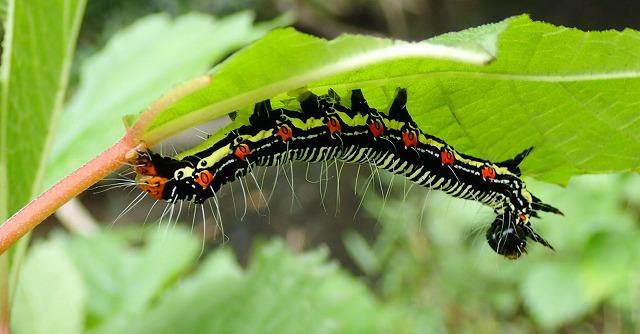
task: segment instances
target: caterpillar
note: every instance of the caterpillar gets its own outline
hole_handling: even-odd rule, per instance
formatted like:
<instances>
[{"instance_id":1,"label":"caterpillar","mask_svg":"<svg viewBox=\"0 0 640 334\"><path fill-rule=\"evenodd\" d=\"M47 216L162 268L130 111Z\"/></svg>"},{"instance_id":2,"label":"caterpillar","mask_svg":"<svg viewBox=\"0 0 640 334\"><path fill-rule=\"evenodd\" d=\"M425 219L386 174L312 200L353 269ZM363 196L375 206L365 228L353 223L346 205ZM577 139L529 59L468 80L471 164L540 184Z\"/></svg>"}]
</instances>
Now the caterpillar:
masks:
<instances>
[{"instance_id":1,"label":"caterpillar","mask_svg":"<svg viewBox=\"0 0 640 334\"><path fill-rule=\"evenodd\" d=\"M549 243L532 229L529 217L538 217L538 212L562 213L531 194L522 180L519 165L534 148L528 148L512 159L495 163L458 152L444 141L420 130L406 109L407 90L399 87L388 111L384 113L370 107L361 90L351 90L349 104L343 103L337 93L330 89L326 95L316 95L307 90L297 98L301 111L285 108L272 108L270 100L257 103L248 123L229 131L210 147L180 159L164 156L147 149L137 149L131 162L136 173L136 182L142 190L157 199L171 202L188 201L200 204L214 196L221 186L244 176L256 166L272 166L297 161L309 162L336 161L361 164L368 163L405 177L417 184L428 188L441 190L455 197L477 201L492 208L497 216L486 232L487 241L494 251L510 259L515 259L527 252L527 239L553 249Z\"/></svg>"}]
</instances>

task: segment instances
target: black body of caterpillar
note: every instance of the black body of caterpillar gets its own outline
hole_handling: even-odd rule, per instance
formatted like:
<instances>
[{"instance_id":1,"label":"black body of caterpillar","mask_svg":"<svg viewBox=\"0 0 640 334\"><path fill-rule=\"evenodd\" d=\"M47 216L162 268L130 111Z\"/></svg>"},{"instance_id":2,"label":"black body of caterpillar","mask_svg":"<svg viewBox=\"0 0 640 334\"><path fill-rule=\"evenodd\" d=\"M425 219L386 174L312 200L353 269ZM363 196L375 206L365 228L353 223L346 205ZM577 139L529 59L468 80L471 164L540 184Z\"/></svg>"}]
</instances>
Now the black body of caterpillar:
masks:
<instances>
[{"instance_id":1,"label":"black body of caterpillar","mask_svg":"<svg viewBox=\"0 0 640 334\"><path fill-rule=\"evenodd\" d=\"M531 228L529 217L537 217L538 210L562 214L558 209L544 203L527 191L518 166L533 148L527 149L512 159L496 163L459 153L442 140L421 131L406 109L407 94L405 89L399 89L386 115L370 107L359 89L351 91L351 108L340 103L340 99L332 89L327 95L318 96L307 91L298 98L302 112L283 108L272 109L269 100L256 104L249 122L231 131L209 148L179 160L157 154L147 150L137 152L137 158L131 161L137 173L137 181L141 188L155 198L173 202L184 200L199 203L214 196L221 186L247 174L254 166L273 166L294 161L315 162L332 160L351 163L368 163L406 177L417 184L433 189L438 189L456 197L478 201L493 208L497 215L486 234L490 246L498 253L512 259L517 258L526 251L527 238L553 249L551 245Z\"/></svg>"}]
</instances>

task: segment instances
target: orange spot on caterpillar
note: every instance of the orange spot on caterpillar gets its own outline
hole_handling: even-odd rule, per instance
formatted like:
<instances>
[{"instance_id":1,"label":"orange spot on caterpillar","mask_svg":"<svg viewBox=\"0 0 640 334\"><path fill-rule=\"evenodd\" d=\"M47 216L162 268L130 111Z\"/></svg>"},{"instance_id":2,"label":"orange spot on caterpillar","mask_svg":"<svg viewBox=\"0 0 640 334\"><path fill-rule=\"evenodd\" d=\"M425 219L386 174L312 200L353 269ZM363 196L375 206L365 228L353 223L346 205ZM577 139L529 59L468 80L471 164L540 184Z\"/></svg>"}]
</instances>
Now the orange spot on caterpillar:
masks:
<instances>
[{"instance_id":1,"label":"orange spot on caterpillar","mask_svg":"<svg viewBox=\"0 0 640 334\"><path fill-rule=\"evenodd\" d=\"M369 124L369 128L374 138L376 138L379 136L384 134L384 125L379 121L381 120L374 120L373 122Z\"/></svg>"},{"instance_id":2,"label":"orange spot on caterpillar","mask_svg":"<svg viewBox=\"0 0 640 334\"><path fill-rule=\"evenodd\" d=\"M149 177L151 176L145 176L138 178L139 186L143 191L149 193L153 197L159 200L163 199L162 195L164 190L165 185L168 179L163 177L157 176Z\"/></svg>"},{"instance_id":3,"label":"orange spot on caterpillar","mask_svg":"<svg viewBox=\"0 0 640 334\"><path fill-rule=\"evenodd\" d=\"M405 148L412 147L410 146L417 147L417 136L414 132L408 131L402 133L402 137L404 142Z\"/></svg>"},{"instance_id":4,"label":"orange spot on caterpillar","mask_svg":"<svg viewBox=\"0 0 640 334\"><path fill-rule=\"evenodd\" d=\"M337 132L337 133L341 133L342 132L340 122L336 119L332 117L332 118L329 119L326 124L329 129L331 135L332 135Z\"/></svg>"},{"instance_id":5,"label":"orange spot on caterpillar","mask_svg":"<svg viewBox=\"0 0 640 334\"><path fill-rule=\"evenodd\" d=\"M450 151L445 149L441 151L441 161L443 165L449 164L447 165L453 166L455 162L455 159L453 153Z\"/></svg>"},{"instance_id":6,"label":"orange spot on caterpillar","mask_svg":"<svg viewBox=\"0 0 640 334\"><path fill-rule=\"evenodd\" d=\"M495 179L496 175L496 172L494 168L489 166L486 166L482 168L481 174L484 180L485 179L491 179L491 180Z\"/></svg>"},{"instance_id":7,"label":"orange spot on caterpillar","mask_svg":"<svg viewBox=\"0 0 640 334\"><path fill-rule=\"evenodd\" d=\"M279 128L277 133L278 137L279 135L283 141L293 138L293 135L292 131L289 126L285 124L280 127Z\"/></svg>"},{"instance_id":8,"label":"orange spot on caterpillar","mask_svg":"<svg viewBox=\"0 0 640 334\"><path fill-rule=\"evenodd\" d=\"M249 146L246 144L241 144L236 148L235 153L235 155L242 160L245 160L245 157L251 153L250 150Z\"/></svg>"},{"instance_id":9,"label":"orange spot on caterpillar","mask_svg":"<svg viewBox=\"0 0 640 334\"><path fill-rule=\"evenodd\" d=\"M205 170L201 172L194 178L194 182L195 182L204 188L207 188L213 180L214 179L214 175L209 171Z\"/></svg>"}]
</instances>

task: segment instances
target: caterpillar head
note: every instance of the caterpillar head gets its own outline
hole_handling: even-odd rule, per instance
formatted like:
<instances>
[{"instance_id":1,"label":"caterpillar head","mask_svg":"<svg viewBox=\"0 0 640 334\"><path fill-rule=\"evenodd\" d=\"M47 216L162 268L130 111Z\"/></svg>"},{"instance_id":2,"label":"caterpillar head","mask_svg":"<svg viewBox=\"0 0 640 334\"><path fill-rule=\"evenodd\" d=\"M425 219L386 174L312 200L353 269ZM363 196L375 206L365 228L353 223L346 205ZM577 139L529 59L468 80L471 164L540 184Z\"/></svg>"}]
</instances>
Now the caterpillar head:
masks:
<instances>
[{"instance_id":1,"label":"caterpillar head","mask_svg":"<svg viewBox=\"0 0 640 334\"><path fill-rule=\"evenodd\" d=\"M137 151L135 156L131 157L129 162L136 173L136 182L142 191L146 192L152 197L158 200L163 200L173 203L181 200L185 200L197 203L201 203L210 196L207 196L211 189L217 190L216 186L213 182L214 178L213 174L207 170L196 171L187 160L181 161L154 153L148 149L143 151Z\"/></svg>"},{"instance_id":2,"label":"caterpillar head","mask_svg":"<svg viewBox=\"0 0 640 334\"><path fill-rule=\"evenodd\" d=\"M488 243L493 250L502 255L510 259L518 259L523 253L527 253L527 238L536 241L553 250L553 247L544 239L534 231L527 219L526 223L519 219L521 218L508 211L500 215L498 215L487 231L486 235Z\"/></svg>"}]
</instances>

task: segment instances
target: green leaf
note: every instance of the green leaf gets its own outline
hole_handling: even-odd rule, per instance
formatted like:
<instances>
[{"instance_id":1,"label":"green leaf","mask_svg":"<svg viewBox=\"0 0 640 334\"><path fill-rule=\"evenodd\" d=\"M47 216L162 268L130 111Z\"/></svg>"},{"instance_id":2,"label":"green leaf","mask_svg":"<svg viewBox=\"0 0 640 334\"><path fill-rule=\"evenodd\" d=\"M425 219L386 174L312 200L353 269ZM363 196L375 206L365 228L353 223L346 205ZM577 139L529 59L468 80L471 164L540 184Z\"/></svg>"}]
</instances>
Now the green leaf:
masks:
<instances>
[{"instance_id":1,"label":"green leaf","mask_svg":"<svg viewBox=\"0 0 640 334\"><path fill-rule=\"evenodd\" d=\"M131 26L120 31L112 37L103 50L87 59L82 66L80 74L80 86L66 107L58 129L59 135L56 141L51 159L52 168L47 176L47 184L51 185L102 151L122 137L125 132L121 119L123 115L139 112L177 83L194 76L200 75L232 51L261 36L271 28L288 22L288 17L282 17L266 24L253 25L253 13L242 12L220 19L205 14L193 13L171 18L166 14L155 14L139 20Z\"/></svg>"},{"instance_id":2,"label":"green leaf","mask_svg":"<svg viewBox=\"0 0 640 334\"><path fill-rule=\"evenodd\" d=\"M106 233L90 238L76 237L69 242L70 251L83 274L88 290L88 297L87 313L94 319L111 322L123 321L131 316L147 309L169 284L191 267L196 259L200 246L196 239L181 229L170 231L157 229L147 234L144 246L134 251L128 247L129 239L139 239L135 236L127 238L113 233Z\"/></svg>"},{"instance_id":3,"label":"green leaf","mask_svg":"<svg viewBox=\"0 0 640 334\"><path fill-rule=\"evenodd\" d=\"M344 243L350 255L358 265L358 267L368 275L373 276L379 272L381 268L381 263L371 246L370 247L364 237L354 231L350 231L343 236Z\"/></svg>"},{"instance_id":4,"label":"green leaf","mask_svg":"<svg viewBox=\"0 0 640 334\"><path fill-rule=\"evenodd\" d=\"M588 315L590 311L601 305L607 307L615 295L626 296L618 306L620 314L634 309L633 295L639 262L640 237L637 225L637 216L632 209L624 209L620 204L626 202L622 191L627 183L634 184L639 175L600 175L572 179L567 188L543 192L544 197L560 204L567 217L546 217L534 226L556 247L556 253L546 252L530 253L525 271L523 271L521 288L528 311L542 326L549 328L556 328Z\"/></svg>"},{"instance_id":5,"label":"green leaf","mask_svg":"<svg viewBox=\"0 0 640 334\"><path fill-rule=\"evenodd\" d=\"M2 3L3 36L0 85L0 222L17 211L29 200L39 194L52 136L51 127L55 125L64 99L72 56L85 4L85 0L41 0L25 1L9 0ZM19 267L20 257L26 246L26 242L11 260L15 261L9 271L9 254L2 255L0 270L0 314L0 327L8 326L11 297Z\"/></svg>"},{"instance_id":6,"label":"green leaf","mask_svg":"<svg viewBox=\"0 0 640 334\"><path fill-rule=\"evenodd\" d=\"M9 1L6 20L4 25L5 35L3 43L0 106L0 185L0 220L5 220L7 216L17 211L29 200L38 194L46 166L52 135L51 129L56 123L65 95L69 69L85 4L85 0L47 0L17 1Z\"/></svg>"},{"instance_id":7,"label":"green leaf","mask_svg":"<svg viewBox=\"0 0 640 334\"><path fill-rule=\"evenodd\" d=\"M423 130L444 139L463 152L498 161L511 158L526 148L534 146L535 150L523 164L525 174L550 182L564 184L573 174L638 171L640 163L640 116L635 107L640 80L640 62L634 55L640 53L640 34L635 31L585 32L533 21L524 15L496 24L441 36L422 43L408 44L370 37L345 35L330 42L289 30L278 30L235 55L212 71L212 84L172 105L150 126L145 137L154 142L204 121L238 109L250 111L251 104L273 96L276 106L302 85L322 94L330 87L342 94L353 88L362 88L372 106L385 110L397 86L407 87L410 98L407 107ZM497 40L497 59L484 67L473 65L489 61L496 46L491 43ZM446 51L429 43L447 44ZM215 134L209 142L219 139Z\"/></svg>"},{"instance_id":8,"label":"green leaf","mask_svg":"<svg viewBox=\"0 0 640 334\"><path fill-rule=\"evenodd\" d=\"M637 273L638 253L640 249L640 243L638 239L637 231L630 231L626 233L618 233L611 231L608 233L600 233L593 236L589 241L585 248L585 253L582 259L582 279L585 283L586 291L586 295L591 299L597 302L602 301L605 297L610 296L616 291L625 290L629 285L629 278L633 275Z\"/></svg>"},{"instance_id":9,"label":"green leaf","mask_svg":"<svg viewBox=\"0 0 640 334\"><path fill-rule=\"evenodd\" d=\"M279 240L260 248L247 271L240 270L229 250L219 250L205 260L193 275L172 287L156 306L135 317L135 321L117 321L96 329L96 333L110 333L117 332L138 333L142 332L165 333L185 332L198 333L206 332L229 333L299 333L303 331L310 333L366 333L387 332L393 328L395 332L402 331L399 318L381 308L363 286L338 270L335 264L326 262L326 251L316 251L294 256Z\"/></svg>"},{"instance_id":10,"label":"green leaf","mask_svg":"<svg viewBox=\"0 0 640 334\"><path fill-rule=\"evenodd\" d=\"M372 70L366 66L377 64L386 64L386 70L400 74L414 73L416 66L426 67L434 63L449 63L453 61L483 64L494 58L485 51L476 51L477 47L451 47L429 43L411 43L358 35L343 35L331 42L290 29L280 29L272 32L264 38L234 55L230 59L211 71L212 81L210 85L175 104L163 112L149 128L147 136L153 141L159 137L163 138L193 126L202 121L212 119L251 104L303 86L318 87L313 82L347 72L356 75L361 72L369 82L365 83L361 80L337 80L325 87L346 88L383 85L393 81L393 73ZM476 30L484 42L486 34L496 35L507 26L503 23ZM476 41L466 40L458 44L467 45Z\"/></svg>"},{"instance_id":11,"label":"green leaf","mask_svg":"<svg viewBox=\"0 0 640 334\"><path fill-rule=\"evenodd\" d=\"M85 304L87 296L82 276L60 240L41 243L31 249L22 269L15 297L15 305L12 317L13 328L16 333L82 333L84 326L84 316Z\"/></svg>"},{"instance_id":12,"label":"green leaf","mask_svg":"<svg viewBox=\"0 0 640 334\"><path fill-rule=\"evenodd\" d=\"M544 327L551 329L578 318L595 306L594 301L589 299L585 292L585 288L580 278L578 265L568 263L564 265L545 264L540 265L526 277L522 286L522 293L525 304L530 310L533 317Z\"/></svg>"}]
</instances>

